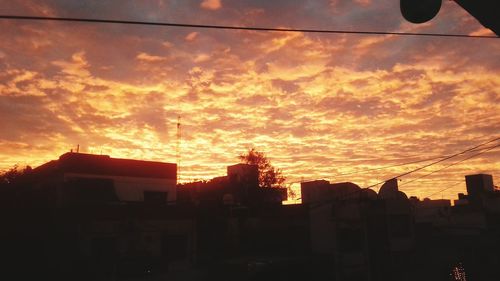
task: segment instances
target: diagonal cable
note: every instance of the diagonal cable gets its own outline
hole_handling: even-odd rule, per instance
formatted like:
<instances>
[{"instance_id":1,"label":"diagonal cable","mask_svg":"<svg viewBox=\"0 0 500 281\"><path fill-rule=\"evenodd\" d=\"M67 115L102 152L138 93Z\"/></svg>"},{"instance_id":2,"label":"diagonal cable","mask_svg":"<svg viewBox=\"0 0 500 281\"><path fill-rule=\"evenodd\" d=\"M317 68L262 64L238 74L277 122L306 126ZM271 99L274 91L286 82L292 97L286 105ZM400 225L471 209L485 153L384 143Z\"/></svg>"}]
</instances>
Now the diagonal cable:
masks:
<instances>
[{"instance_id":1,"label":"diagonal cable","mask_svg":"<svg viewBox=\"0 0 500 281\"><path fill-rule=\"evenodd\" d=\"M313 33L342 34L380 35L413 36L449 37L462 38L471 38L494 39L500 38L496 36L457 34L435 33L394 32L384 31L361 31L341 30L319 29L287 28L255 27L257 26L238 26L216 25L161 22L122 20L99 19L89 18L59 17L31 16L7 15L0 15L0 19L17 20L57 21L72 22L102 23L107 24L147 25L154 26L164 26L173 27L192 28L213 29L236 30L258 31L277 32L290 32Z\"/></svg>"}]
</instances>

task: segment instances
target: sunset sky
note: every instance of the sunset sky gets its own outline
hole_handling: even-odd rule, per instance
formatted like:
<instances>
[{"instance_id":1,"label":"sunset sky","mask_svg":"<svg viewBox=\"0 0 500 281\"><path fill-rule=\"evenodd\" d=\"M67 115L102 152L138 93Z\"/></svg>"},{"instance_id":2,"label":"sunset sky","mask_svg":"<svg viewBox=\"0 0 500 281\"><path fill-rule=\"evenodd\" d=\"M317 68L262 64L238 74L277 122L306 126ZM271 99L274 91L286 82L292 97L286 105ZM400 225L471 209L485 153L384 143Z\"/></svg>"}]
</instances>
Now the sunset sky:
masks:
<instances>
[{"instance_id":1,"label":"sunset sky","mask_svg":"<svg viewBox=\"0 0 500 281\"><path fill-rule=\"evenodd\" d=\"M181 180L207 179L225 174L226 166L237 163L237 156L252 147L266 153L276 167L281 168L289 183L302 180L325 179L335 182L350 181L364 187L430 162L365 172L370 169L453 154L500 136L500 40L496 39L270 32L81 23L0 20L0 171L17 164L35 166L53 159L79 145L82 152L107 154L114 157L176 162L176 116L182 116ZM90 18L238 26L440 33L494 35L452 1L443 1L442 9L435 19L422 25L409 24L400 16L398 0L299 0L295 1L163 0L138 1L0 0L0 14ZM437 198L455 198L457 193L465 192L464 175L481 172L493 174L495 183L500 185L500 148L400 187L409 195ZM402 178L401 184L462 159L458 157Z\"/></svg>"}]
</instances>

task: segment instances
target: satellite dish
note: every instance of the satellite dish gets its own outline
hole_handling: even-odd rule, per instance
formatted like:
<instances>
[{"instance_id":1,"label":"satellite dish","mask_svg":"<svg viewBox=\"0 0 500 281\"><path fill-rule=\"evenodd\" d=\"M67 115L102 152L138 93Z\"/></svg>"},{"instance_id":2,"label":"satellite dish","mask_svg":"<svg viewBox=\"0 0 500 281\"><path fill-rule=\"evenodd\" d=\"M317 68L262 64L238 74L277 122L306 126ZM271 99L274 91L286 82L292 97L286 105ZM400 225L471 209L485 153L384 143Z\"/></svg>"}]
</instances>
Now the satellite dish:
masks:
<instances>
[{"instance_id":1,"label":"satellite dish","mask_svg":"<svg viewBox=\"0 0 500 281\"><path fill-rule=\"evenodd\" d=\"M439 11L443 0L400 0L400 9L403 16L406 20L412 23L423 23L428 21L435 17Z\"/></svg>"}]
</instances>

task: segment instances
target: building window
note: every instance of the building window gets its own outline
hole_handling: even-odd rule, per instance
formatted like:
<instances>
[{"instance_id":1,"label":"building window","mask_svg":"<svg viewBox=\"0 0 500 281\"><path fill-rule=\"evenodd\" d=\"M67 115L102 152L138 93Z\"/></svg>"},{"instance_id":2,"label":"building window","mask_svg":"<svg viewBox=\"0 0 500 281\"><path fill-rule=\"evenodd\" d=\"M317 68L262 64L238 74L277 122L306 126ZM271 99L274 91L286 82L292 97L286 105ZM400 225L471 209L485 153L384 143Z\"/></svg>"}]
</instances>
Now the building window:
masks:
<instances>
[{"instance_id":1,"label":"building window","mask_svg":"<svg viewBox=\"0 0 500 281\"><path fill-rule=\"evenodd\" d=\"M165 204L167 201L167 192L148 191L144 191L144 202L150 204Z\"/></svg>"}]
</instances>

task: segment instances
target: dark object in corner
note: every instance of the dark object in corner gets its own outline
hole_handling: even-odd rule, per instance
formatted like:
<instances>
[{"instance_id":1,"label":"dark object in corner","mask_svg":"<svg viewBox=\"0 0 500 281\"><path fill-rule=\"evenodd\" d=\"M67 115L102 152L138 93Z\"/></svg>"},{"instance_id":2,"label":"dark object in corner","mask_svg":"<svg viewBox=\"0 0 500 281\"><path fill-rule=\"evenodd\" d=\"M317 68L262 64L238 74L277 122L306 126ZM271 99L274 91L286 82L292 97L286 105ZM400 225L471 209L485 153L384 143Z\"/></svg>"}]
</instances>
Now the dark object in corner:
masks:
<instances>
[{"instance_id":1,"label":"dark object in corner","mask_svg":"<svg viewBox=\"0 0 500 281\"><path fill-rule=\"evenodd\" d=\"M497 36L500 35L500 17L498 14L498 0L453 0L459 5L480 22L485 27L493 31ZM439 11L443 0L400 0L400 7L401 13L406 20L413 23L423 23L428 21L435 17Z\"/></svg>"}]
</instances>

